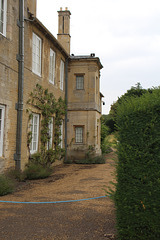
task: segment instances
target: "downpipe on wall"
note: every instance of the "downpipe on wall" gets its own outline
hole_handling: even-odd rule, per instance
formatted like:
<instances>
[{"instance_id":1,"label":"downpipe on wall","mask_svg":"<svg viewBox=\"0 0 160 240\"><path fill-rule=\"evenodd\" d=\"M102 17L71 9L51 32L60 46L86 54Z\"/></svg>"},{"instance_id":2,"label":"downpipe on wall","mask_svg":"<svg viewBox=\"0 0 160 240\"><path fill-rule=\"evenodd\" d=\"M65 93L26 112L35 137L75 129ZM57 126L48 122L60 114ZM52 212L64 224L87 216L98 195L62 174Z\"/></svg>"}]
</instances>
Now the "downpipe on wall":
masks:
<instances>
[{"instance_id":1,"label":"downpipe on wall","mask_svg":"<svg viewBox=\"0 0 160 240\"><path fill-rule=\"evenodd\" d=\"M17 22L17 24L19 28L19 54L17 54L18 68L18 103L16 103L17 117L17 123L16 142L16 153L14 154L15 166L16 169L19 170L21 169L21 152L22 134L22 126L23 108L23 94L24 76L24 0L19 0L19 19Z\"/></svg>"}]
</instances>

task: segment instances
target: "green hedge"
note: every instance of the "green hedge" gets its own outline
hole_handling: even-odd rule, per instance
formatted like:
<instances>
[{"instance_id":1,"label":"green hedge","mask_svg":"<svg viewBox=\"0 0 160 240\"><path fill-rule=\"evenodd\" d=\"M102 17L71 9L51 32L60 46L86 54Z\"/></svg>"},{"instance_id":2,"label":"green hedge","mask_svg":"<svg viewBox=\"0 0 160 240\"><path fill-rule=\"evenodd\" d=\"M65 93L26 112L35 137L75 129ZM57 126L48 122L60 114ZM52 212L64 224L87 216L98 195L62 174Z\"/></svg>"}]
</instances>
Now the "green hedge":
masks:
<instances>
[{"instance_id":1,"label":"green hedge","mask_svg":"<svg viewBox=\"0 0 160 240\"><path fill-rule=\"evenodd\" d=\"M117 125L119 133L118 142L119 140L118 153L119 161L117 167L117 182L115 196L115 200L117 224L117 232L119 240L160 240L160 226L159 228L160 220L160 89L155 89L152 94L147 93L139 98L131 98L119 105L117 117Z\"/></svg>"}]
</instances>

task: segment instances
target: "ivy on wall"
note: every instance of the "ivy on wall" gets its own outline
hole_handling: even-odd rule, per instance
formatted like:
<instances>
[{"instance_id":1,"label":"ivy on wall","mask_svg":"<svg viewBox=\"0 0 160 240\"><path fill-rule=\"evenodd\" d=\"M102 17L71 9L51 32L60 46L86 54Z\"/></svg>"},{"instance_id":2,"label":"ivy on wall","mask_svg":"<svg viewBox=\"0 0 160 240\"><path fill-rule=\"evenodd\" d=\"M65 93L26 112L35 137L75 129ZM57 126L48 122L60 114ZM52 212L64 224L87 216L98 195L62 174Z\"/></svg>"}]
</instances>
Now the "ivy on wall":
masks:
<instances>
[{"instance_id":1,"label":"ivy on wall","mask_svg":"<svg viewBox=\"0 0 160 240\"><path fill-rule=\"evenodd\" d=\"M41 115L40 134L40 142L41 140L40 149L40 153L38 153L41 160L39 160L45 164L50 164L64 155L64 149L61 149L60 145L61 139L60 140L61 132L60 127L64 118L66 110L66 106L65 102L60 96L58 100L56 100L53 94L48 91L48 89L44 89L41 85L37 84L35 88L30 94L29 98L27 102L32 108L36 108L40 114ZM54 117L54 126L53 145L53 149L49 149L49 142L51 135L50 137L49 125L52 121L52 117ZM30 146L32 139L32 132L28 130L28 134L27 145L30 152ZM31 109L26 109L29 114L29 123L32 118L32 113Z\"/></svg>"}]
</instances>

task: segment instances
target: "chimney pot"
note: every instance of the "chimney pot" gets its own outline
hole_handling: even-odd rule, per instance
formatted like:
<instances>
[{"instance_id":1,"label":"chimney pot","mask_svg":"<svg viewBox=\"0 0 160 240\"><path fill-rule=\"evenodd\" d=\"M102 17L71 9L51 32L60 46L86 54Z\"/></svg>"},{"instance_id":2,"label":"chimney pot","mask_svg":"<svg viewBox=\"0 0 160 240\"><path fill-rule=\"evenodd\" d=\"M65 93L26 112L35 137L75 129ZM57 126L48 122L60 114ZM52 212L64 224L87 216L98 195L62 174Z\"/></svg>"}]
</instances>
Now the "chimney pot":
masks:
<instances>
[{"instance_id":1,"label":"chimney pot","mask_svg":"<svg viewBox=\"0 0 160 240\"><path fill-rule=\"evenodd\" d=\"M60 11L62 11L62 7L60 7Z\"/></svg>"},{"instance_id":2,"label":"chimney pot","mask_svg":"<svg viewBox=\"0 0 160 240\"><path fill-rule=\"evenodd\" d=\"M65 10L68 11L68 7L65 7Z\"/></svg>"}]
</instances>

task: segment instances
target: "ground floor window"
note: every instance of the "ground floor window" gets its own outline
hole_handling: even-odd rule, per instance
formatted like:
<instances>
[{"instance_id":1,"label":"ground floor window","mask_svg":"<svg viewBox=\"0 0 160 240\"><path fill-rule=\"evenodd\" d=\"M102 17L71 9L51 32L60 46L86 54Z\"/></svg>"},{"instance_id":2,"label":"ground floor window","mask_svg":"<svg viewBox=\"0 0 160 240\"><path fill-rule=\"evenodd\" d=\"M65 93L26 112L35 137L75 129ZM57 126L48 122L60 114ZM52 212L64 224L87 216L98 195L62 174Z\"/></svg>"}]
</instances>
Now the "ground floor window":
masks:
<instances>
[{"instance_id":1,"label":"ground floor window","mask_svg":"<svg viewBox=\"0 0 160 240\"><path fill-rule=\"evenodd\" d=\"M75 142L78 143L83 143L83 128L84 130L83 126L79 126L75 127Z\"/></svg>"},{"instance_id":2,"label":"ground floor window","mask_svg":"<svg viewBox=\"0 0 160 240\"><path fill-rule=\"evenodd\" d=\"M52 149L53 137L53 117L52 117L49 123L48 130L49 128L49 134L48 132L49 136L49 140L47 145L47 149Z\"/></svg>"},{"instance_id":3,"label":"ground floor window","mask_svg":"<svg viewBox=\"0 0 160 240\"><path fill-rule=\"evenodd\" d=\"M61 142L60 143L60 147L63 148L63 120L60 126L60 138Z\"/></svg>"},{"instance_id":4,"label":"ground floor window","mask_svg":"<svg viewBox=\"0 0 160 240\"><path fill-rule=\"evenodd\" d=\"M39 129L39 115L37 114L33 114L32 120L31 121L31 125L32 139L30 148L31 154L32 154L38 151L38 145Z\"/></svg>"},{"instance_id":5,"label":"ground floor window","mask_svg":"<svg viewBox=\"0 0 160 240\"><path fill-rule=\"evenodd\" d=\"M4 117L5 107L2 105L0 105L0 156L4 155L3 154L3 144L4 130Z\"/></svg>"}]
</instances>

